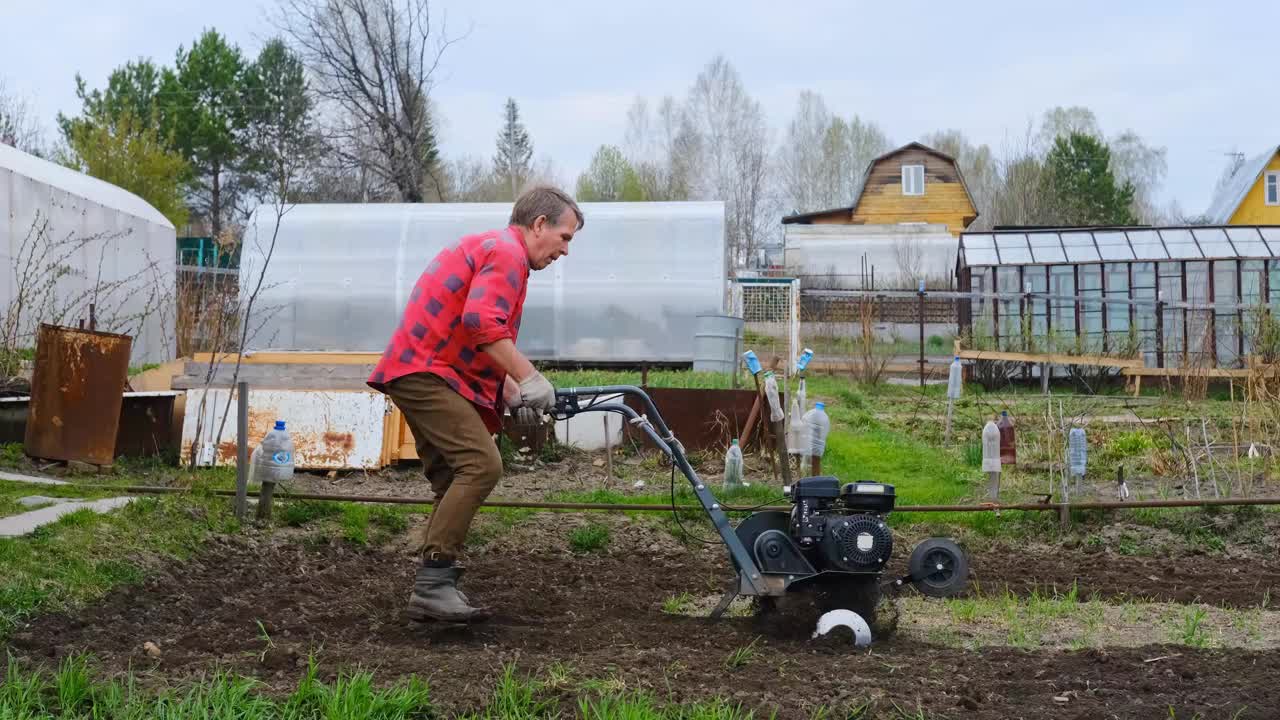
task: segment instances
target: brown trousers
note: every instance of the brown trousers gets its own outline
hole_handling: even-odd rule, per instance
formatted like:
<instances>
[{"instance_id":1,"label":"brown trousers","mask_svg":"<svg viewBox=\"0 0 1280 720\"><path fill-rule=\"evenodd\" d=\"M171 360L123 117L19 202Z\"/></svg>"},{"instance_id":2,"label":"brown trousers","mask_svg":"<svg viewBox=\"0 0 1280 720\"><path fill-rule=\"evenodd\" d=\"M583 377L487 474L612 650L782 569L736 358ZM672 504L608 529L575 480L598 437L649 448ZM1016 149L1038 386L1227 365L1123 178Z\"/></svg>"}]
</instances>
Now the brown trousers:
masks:
<instances>
[{"instance_id":1,"label":"brown trousers","mask_svg":"<svg viewBox=\"0 0 1280 720\"><path fill-rule=\"evenodd\" d=\"M498 448L474 405L449 388L440 377L428 373L416 373L396 379L387 386L386 392L403 414L415 440L417 452L435 496L435 505L426 525L418 534L418 550L426 560L454 560L461 554L470 525L481 504L489 495L501 477L503 468Z\"/></svg>"}]
</instances>

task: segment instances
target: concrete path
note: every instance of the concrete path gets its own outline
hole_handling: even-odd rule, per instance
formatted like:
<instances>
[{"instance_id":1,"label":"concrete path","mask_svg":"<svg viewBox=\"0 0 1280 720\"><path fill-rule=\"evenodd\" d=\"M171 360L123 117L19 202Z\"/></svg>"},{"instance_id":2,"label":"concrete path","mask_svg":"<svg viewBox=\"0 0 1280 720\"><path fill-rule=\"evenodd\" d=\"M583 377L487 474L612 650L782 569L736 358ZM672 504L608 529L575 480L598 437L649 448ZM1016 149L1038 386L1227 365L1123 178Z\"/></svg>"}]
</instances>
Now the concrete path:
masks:
<instances>
[{"instance_id":1,"label":"concrete path","mask_svg":"<svg viewBox=\"0 0 1280 720\"><path fill-rule=\"evenodd\" d=\"M43 485L64 485L68 484L66 481L8 472L0 471L0 480Z\"/></svg>"},{"instance_id":2,"label":"concrete path","mask_svg":"<svg viewBox=\"0 0 1280 720\"><path fill-rule=\"evenodd\" d=\"M19 537L29 534L39 527L49 524L70 513L87 508L100 513L124 507L136 499L132 497L116 497L92 501L76 501L64 502L13 516L0 518L0 538Z\"/></svg>"}]
</instances>

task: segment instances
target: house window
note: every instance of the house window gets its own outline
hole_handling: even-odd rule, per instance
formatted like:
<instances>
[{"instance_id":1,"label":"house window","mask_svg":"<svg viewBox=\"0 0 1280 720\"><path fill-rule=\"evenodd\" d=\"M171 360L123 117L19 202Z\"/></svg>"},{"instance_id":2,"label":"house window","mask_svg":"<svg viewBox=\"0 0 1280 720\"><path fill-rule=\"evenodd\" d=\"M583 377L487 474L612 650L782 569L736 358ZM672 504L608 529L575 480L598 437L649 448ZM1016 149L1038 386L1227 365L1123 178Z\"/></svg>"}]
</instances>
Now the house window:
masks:
<instances>
[{"instance_id":1,"label":"house window","mask_svg":"<svg viewBox=\"0 0 1280 720\"><path fill-rule=\"evenodd\" d=\"M1268 172L1265 176L1265 203L1269 206L1280 205L1280 172Z\"/></svg>"},{"instance_id":2,"label":"house window","mask_svg":"<svg viewBox=\"0 0 1280 720\"><path fill-rule=\"evenodd\" d=\"M902 165L902 190L904 195L913 196L924 195L924 182L925 174L923 165Z\"/></svg>"}]
</instances>

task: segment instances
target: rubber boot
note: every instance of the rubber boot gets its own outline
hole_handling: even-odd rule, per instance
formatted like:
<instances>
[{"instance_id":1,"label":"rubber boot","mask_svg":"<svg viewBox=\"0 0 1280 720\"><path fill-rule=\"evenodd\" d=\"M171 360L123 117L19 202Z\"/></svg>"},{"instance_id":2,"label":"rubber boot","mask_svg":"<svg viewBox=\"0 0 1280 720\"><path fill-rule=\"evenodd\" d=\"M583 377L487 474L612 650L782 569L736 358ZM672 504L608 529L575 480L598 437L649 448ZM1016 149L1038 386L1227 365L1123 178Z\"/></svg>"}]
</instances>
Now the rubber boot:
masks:
<instances>
[{"instance_id":1,"label":"rubber boot","mask_svg":"<svg viewBox=\"0 0 1280 720\"><path fill-rule=\"evenodd\" d=\"M431 567L423 565L419 568L407 612L411 620L420 621L473 622L488 619L490 613L488 609L470 605L465 595L456 588L457 581L462 572L459 566L439 567Z\"/></svg>"}]
</instances>

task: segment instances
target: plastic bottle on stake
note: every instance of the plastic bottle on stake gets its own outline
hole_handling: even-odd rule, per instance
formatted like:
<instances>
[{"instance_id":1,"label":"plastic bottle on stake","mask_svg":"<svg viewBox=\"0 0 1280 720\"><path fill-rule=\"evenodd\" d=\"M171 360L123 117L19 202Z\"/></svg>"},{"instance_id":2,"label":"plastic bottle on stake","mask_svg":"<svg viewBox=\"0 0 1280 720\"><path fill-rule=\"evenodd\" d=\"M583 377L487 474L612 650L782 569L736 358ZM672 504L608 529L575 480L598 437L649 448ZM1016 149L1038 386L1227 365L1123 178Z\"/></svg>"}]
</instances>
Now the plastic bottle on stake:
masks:
<instances>
[{"instance_id":1,"label":"plastic bottle on stake","mask_svg":"<svg viewBox=\"0 0 1280 720\"><path fill-rule=\"evenodd\" d=\"M1068 436L1068 465L1071 475L1079 479L1085 475L1087 463L1087 442L1084 429L1079 427L1070 429Z\"/></svg>"},{"instance_id":2,"label":"plastic bottle on stake","mask_svg":"<svg viewBox=\"0 0 1280 720\"><path fill-rule=\"evenodd\" d=\"M963 373L961 363L959 357L955 356L950 366L947 391L947 398L951 400L955 400L961 397L963 383L962 378Z\"/></svg>"},{"instance_id":3,"label":"plastic bottle on stake","mask_svg":"<svg viewBox=\"0 0 1280 720\"><path fill-rule=\"evenodd\" d=\"M262 453L256 469L259 474L258 482L288 482L294 476L293 444L284 420L277 420L273 428L264 438L255 452Z\"/></svg>"},{"instance_id":4,"label":"plastic bottle on stake","mask_svg":"<svg viewBox=\"0 0 1280 720\"><path fill-rule=\"evenodd\" d=\"M765 371L765 393L770 409L770 418L771 422L777 422L784 419L785 415L781 406L778 387L776 379L772 371Z\"/></svg>"},{"instance_id":5,"label":"plastic bottle on stake","mask_svg":"<svg viewBox=\"0 0 1280 720\"><path fill-rule=\"evenodd\" d=\"M988 499L993 502L998 501L1001 466L1001 433L995 421L988 420L982 431L982 469L988 478Z\"/></svg>"},{"instance_id":6,"label":"plastic bottle on stake","mask_svg":"<svg viewBox=\"0 0 1280 720\"><path fill-rule=\"evenodd\" d=\"M818 401L813 408L804 414L804 424L808 430L809 438L809 455L814 458L822 458L825 450L825 443L830 427L830 421L824 409L824 403Z\"/></svg>"},{"instance_id":7,"label":"plastic bottle on stake","mask_svg":"<svg viewBox=\"0 0 1280 720\"><path fill-rule=\"evenodd\" d=\"M797 373L803 373L813 356L813 351L809 348L804 348L801 354L797 360L795 368Z\"/></svg>"},{"instance_id":8,"label":"plastic bottle on stake","mask_svg":"<svg viewBox=\"0 0 1280 720\"><path fill-rule=\"evenodd\" d=\"M997 424L990 420L985 424L982 434L982 471L988 473L1001 473L1001 433Z\"/></svg>"},{"instance_id":9,"label":"plastic bottle on stake","mask_svg":"<svg viewBox=\"0 0 1280 720\"><path fill-rule=\"evenodd\" d=\"M743 487L743 457L737 439L733 439L725 457L725 463L723 485L723 490L733 490Z\"/></svg>"}]
</instances>

